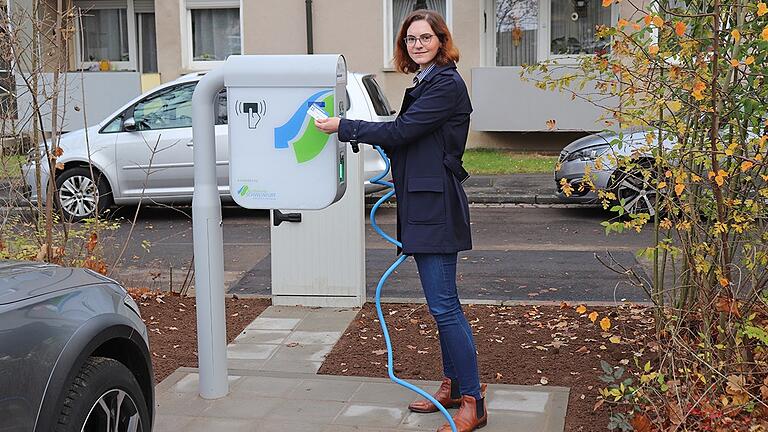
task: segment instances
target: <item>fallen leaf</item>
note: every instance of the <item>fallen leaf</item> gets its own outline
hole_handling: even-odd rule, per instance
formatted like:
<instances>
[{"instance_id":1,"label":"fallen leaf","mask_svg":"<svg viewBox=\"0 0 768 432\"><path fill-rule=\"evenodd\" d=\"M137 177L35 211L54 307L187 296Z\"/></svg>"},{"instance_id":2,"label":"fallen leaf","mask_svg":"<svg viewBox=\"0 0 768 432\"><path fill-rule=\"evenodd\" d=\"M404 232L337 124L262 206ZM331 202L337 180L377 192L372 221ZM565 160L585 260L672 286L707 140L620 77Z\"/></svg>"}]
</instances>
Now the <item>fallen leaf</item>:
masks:
<instances>
[{"instance_id":1,"label":"fallen leaf","mask_svg":"<svg viewBox=\"0 0 768 432\"><path fill-rule=\"evenodd\" d=\"M382 355L387 353L387 350L385 349L381 349L383 350L376 350L371 352L375 355Z\"/></svg>"},{"instance_id":2,"label":"fallen leaf","mask_svg":"<svg viewBox=\"0 0 768 432\"><path fill-rule=\"evenodd\" d=\"M600 322L600 327L605 331L606 331L611 328L611 322L609 318L608 317L604 317Z\"/></svg>"},{"instance_id":3,"label":"fallen leaf","mask_svg":"<svg viewBox=\"0 0 768 432\"><path fill-rule=\"evenodd\" d=\"M593 312L588 315L588 317L593 323L596 322L596 321L598 317L598 313L593 311Z\"/></svg>"},{"instance_id":4,"label":"fallen leaf","mask_svg":"<svg viewBox=\"0 0 768 432\"><path fill-rule=\"evenodd\" d=\"M593 411L597 411L603 404L606 401L603 399L599 399L595 404L593 407Z\"/></svg>"},{"instance_id":5,"label":"fallen leaf","mask_svg":"<svg viewBox=\"0 0 768 432\"><path fill-rule=\"evenodd\" d=\"M669 420L675 425L681 425L684 421L685 417L682 409L679 404L675 403L669 403L667 406L668 416Z\"/></svg>"},{"instance_id":6,"label":"fallen leaf","mask_svg":"<svg viewBox=\"0 0 768 432\"><path fill-rule=\"evenodd\" d=\"M48 245L47 244L43 244L38 251L35 261L43 261L47 254Z\"/></svg>"},{"instance_id":7,"label":"fallen leaf","mask_svg":"<svg viewBox=\"0 0 768 432\"><path fill-rule=\"evenodd\" d=\"M581 305L577 307L576 310L577 313L582 314L586 312L587 310L586 306L582 305Z\"/></svg>"},{"instance_id":8,"label":"fallen leaf","mask_svg":"<svg viewBox=\"0 0 768 432\"><path fill-rule=\"evenodd\" d=\"M556 127L556 120L552 119L550 119L546 121L546 125L547 129L552 130L554 130Z\"/></svg>"},{"instance_id":9,"label":"fallen leaf","mask_svg":"<svg viewBox=\"0 0 768 432\"><path fill-rule=\"evenodd\" d=\"M649 432L653 431L651 422L649 418L643 413L639 413L632 417L630 424L633 428L635 432Z\"/></svg>"}]
</instances>

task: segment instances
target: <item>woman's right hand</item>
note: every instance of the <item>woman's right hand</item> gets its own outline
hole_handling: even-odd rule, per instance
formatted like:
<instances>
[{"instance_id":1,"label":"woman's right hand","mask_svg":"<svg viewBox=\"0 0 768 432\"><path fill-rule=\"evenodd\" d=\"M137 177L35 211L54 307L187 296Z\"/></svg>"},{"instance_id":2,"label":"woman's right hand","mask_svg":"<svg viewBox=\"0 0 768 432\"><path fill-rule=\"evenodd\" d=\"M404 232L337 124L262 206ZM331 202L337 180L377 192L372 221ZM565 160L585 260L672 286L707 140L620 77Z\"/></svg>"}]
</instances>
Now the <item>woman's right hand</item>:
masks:
<instances>
[{"instance_id":1,"label":"woman's right hand","mask_svg":"<svg viewBox=\"0 0 768 432\"><path fill-rule=\"evenodd\" d=\"M315 126L323 132L327 134L337 133L339 127L340 119L339 117L330 117L325 119L315 119Z\"/></svg>"}]
</instances>

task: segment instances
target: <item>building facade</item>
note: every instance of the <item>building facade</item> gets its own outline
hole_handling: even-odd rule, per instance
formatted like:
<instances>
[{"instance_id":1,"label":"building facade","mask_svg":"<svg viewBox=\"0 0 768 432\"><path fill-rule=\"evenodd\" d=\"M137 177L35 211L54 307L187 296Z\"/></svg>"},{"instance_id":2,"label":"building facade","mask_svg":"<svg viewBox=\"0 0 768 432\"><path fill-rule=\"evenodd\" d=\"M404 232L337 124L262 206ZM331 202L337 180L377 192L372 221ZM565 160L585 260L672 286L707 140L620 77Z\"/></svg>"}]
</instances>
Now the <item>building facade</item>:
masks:
<instances>
[{"instance_id":1,"label":"building facade","mask_svg":"<svg viewBox=\"0 0 768 432\"><path fill-rule=\"evenodd\" d=\"M395 72L391 62L394 42L401 20L411 11L420 8L436 9L443 14L461 52L458 68L468 85L474 107L470 145L474 147L502 147L521 150L557 150L582 133L603 129L599 110L587 103L572 99L570 95L540 90L520 77L523 65L551 59L573 64L579 56L596 54L609 49L609 41L595 38L596 25L613 25L619 16L628 17L630 5L624 2L606 8L597 0L188 0L73 0L72 5L85 12L77 24L79 37L71 41L70 69L107 73L117 71L131 72L140 76L142 90L191 72L211 70L233 54L279 54L340 53L345 56L350 70L374 73L394 107L398 107L405 88L410 85L412 77ZM556 132L549 130L547 120L556 120Z\"/></svg>"}]
</instances>

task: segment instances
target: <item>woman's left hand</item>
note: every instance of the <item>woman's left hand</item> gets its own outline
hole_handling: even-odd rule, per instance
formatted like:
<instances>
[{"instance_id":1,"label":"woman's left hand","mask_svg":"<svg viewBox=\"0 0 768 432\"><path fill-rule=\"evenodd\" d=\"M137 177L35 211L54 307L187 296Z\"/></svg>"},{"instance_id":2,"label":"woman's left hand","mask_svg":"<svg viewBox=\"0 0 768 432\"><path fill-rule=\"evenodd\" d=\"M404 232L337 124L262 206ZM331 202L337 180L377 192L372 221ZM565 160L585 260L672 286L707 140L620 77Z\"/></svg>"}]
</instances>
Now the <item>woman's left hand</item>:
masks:
<instances>
[{"instance_id":1,"label":"woman's left hand","mask_svg":"<svg viewBox=\"0 0 768 432\"><path fill-rule=\"evenodd\" d=\"M339 127L340 119L339 117L330 117L326 119L315 119L315 126L323 132L329 134L336 133Z\"/></svg>"}]
</instances>

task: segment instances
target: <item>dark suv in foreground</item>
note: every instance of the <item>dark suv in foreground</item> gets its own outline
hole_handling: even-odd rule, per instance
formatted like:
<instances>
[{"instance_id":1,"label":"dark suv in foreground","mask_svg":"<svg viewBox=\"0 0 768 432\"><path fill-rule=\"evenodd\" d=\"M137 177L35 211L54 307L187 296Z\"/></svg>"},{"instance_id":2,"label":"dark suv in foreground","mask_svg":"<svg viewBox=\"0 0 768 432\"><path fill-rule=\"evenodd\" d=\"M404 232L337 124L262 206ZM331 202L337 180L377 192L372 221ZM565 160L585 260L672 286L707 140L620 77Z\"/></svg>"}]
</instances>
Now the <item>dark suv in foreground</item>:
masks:
<instances>
[{"instance_id":1,"label":"dark suv in foreground","mask_svg":"<svg viewBox=\"0 0 768 432\"><path fill-rule=\"evenodd\" d=\"M151 431L154 401L153 375L146 328L140 317L138 307L126 290L115 281L89 270L63 267L43 263L0 261L0 431L37 432Z\"/></svg>"}]
</instances>

